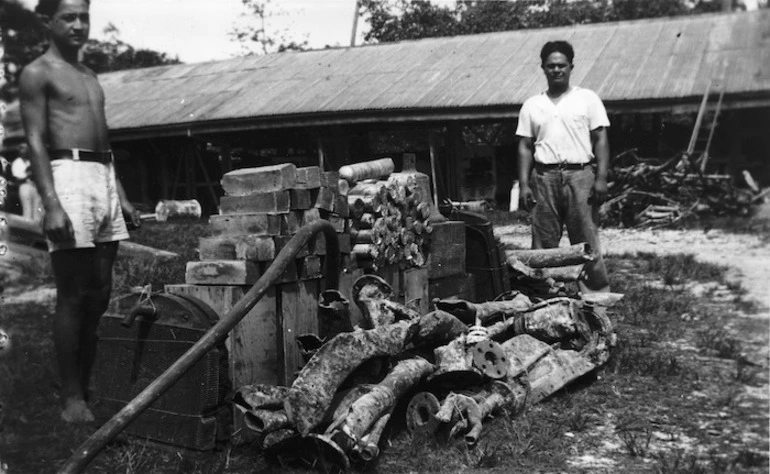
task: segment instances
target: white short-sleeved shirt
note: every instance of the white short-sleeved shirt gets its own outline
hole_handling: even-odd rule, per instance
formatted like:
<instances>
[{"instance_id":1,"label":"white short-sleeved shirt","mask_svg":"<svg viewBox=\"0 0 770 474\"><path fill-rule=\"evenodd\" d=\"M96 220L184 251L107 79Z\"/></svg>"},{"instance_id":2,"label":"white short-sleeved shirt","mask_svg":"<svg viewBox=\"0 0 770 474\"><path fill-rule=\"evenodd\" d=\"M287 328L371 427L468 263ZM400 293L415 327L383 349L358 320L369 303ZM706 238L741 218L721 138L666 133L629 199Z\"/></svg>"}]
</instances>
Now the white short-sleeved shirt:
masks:
<instances>
[{"instance_id":1,"label":"white short-sleeved shirt","mask_svg":"<svg viewBox=\"0 0 770 474\"><path fill-rule=\"evenodd\" d=\"M571 163L577 164L590 162L594 157L590 132L600 127L608 127L610 123L604 106L597 94L590 90L573 86L556 105L545 92L525 100L520 112L516 134L523 137L533 138L535 147L534 158L536 162L546 164Z\"/></svg>"}]
</instances>

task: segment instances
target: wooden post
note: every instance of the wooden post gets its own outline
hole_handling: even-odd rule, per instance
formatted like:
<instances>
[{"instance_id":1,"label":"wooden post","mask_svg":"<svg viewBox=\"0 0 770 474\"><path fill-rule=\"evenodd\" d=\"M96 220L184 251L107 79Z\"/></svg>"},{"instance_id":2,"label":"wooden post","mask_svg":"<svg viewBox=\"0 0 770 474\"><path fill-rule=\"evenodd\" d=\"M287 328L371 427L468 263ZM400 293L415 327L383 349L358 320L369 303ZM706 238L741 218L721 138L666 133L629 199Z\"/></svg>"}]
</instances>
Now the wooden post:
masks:
<instances>
[{"instance_id":1,"label":"wooden post","mask_svg":"<svg viewBox=\"0 0 770 474\"><path fill-rule=\"evenodd\" d=\"M435 207L439 205L437 188L438 184L436 177L437 159L437 155L434 132L430 130L429 135L429 146L430 152L431 170L433 185L433 203Z\"/></svg>"}]
</instances>

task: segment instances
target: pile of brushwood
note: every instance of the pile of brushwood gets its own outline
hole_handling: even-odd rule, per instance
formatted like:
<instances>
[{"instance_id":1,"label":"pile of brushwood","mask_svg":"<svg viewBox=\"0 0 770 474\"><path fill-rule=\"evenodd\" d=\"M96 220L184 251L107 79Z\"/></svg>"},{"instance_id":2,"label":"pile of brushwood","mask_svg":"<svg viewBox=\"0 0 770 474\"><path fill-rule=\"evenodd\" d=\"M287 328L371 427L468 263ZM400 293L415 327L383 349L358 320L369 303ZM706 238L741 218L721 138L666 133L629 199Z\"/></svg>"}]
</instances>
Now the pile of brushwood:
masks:
<instances>
[{"instance_id":1,"label":"pile of brushwood","mask_svg":"<svg viewBox=\"0 0 770 474\"><path fill-rule=\"evenodd\" d=\"M608 199L599 209L605 223L621 224L627 227L661 227L673 224L692 217L708 215L720 215L743 216L750 214L752 207L761 203L768 191L761 191L748 173L743 173L746 187L737 187L735 176L724 174L708 174L703 171L700 160L693 159L686 153L680 153L665 161L640 159L634 150L629 150L617 156L610 167L608 179L609 189Z\"/></svg>"},{"instance_id":2,"label":"pile of brushwood","mask_svg":"<svg viewBox=\"0 0 770 474\"><path fill-rule=\"evenodd\" d=\"M512 417L606 362L617 338L603 306L581 298L559 297L541 300L513 290L494 302L476 303L455 299L434 301L434 310L424 315L392 300L393 289L377 275L365 275L355 282L351 298L364 314L364 322L352 331L301 336L302 345L308 360L290 386L250 385L238 388L232 401L241 411L248 427L256 433L267 456L284 465L298 465L329 472L343 472L351 467L366 468L376 461L392 427L405 427L413 436L462 437L470 445L477 443L486 418L502 414ZM331 322L349 319L349 303L337 290L326 290L319 300L319 328L344 327Z\"/></svg>"}]
</instances>

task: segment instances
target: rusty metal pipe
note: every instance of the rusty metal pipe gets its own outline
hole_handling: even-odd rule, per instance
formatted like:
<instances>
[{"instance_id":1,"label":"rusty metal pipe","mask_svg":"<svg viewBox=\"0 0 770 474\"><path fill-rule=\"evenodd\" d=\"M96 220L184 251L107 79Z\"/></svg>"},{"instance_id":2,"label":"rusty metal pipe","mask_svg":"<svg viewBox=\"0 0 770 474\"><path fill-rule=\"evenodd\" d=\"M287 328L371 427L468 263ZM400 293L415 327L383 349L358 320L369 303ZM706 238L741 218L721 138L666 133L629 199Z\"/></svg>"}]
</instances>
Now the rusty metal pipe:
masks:
<instances>
[{"instance_id":1,"label":"rusty metal pipe","mask_svg":"<svg viewBox=\"0 0 770 474\"><path fill-rule=\"evenodd\" d=\"M237 304L180 358L80 446L75 451L60 469L59 473L80 473L101 450L110 441L166 391L212 348L225 339L227 335L256 304L274 282L278 280L299 251L303 247L319 232L324 232L326 247L326 288L337 288L339 276L339 242L334 228L328 221L318 220L300 229L282 250L262 276Z\"/></svg>"}]
</instances>

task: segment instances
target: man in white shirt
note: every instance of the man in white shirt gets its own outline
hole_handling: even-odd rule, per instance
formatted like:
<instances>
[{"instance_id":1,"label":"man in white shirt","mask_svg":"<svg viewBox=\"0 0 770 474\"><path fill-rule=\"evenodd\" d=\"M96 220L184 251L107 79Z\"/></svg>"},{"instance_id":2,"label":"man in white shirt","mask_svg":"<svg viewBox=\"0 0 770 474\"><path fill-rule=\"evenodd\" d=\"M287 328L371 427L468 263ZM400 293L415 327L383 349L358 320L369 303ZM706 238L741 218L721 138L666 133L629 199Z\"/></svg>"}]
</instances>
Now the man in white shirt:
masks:
<instances>
[{"instance_id":1,"label":"man in white shirt","mask_svg":"<svg viewBox=\"0 0 770 474\"><path fill-rule=\"evenodd\" d=\"M578 282L582 292L609 291L609 280L600 249L598 233L598 206L606 199L609 156L607 129L609 122L604 105L593 91L570 85L570 75L573 68L574 49L566 40L545 43L541 51L541 65L548 83L548 90L525 101L521 109L516 134L520 137L518 149L520 192L520 207L532 213L532 245L534 249L557 248L562 235L562 229L566 226L570 242L575 243L588 242L594 253L596 259L585 266L586 280Z\"/></svg>"}]
</instances>

